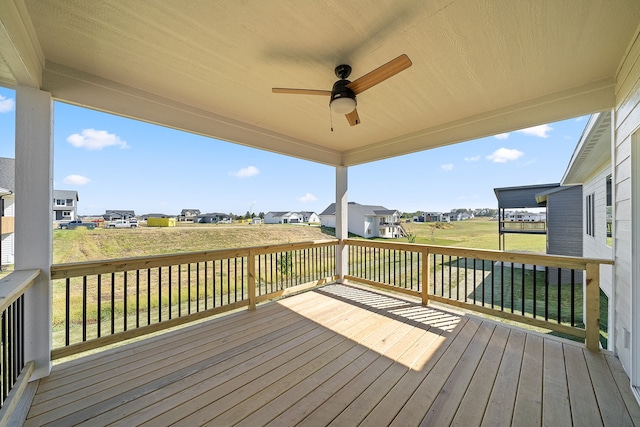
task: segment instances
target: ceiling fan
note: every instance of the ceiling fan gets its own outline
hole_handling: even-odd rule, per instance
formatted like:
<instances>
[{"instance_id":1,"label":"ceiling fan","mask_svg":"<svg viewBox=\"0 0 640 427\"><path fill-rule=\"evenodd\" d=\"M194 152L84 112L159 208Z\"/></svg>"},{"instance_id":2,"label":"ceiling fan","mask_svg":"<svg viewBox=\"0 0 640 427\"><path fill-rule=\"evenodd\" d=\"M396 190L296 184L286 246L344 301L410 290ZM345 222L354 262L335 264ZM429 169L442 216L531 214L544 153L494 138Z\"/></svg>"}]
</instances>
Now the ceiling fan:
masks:
<instances>
[{"instance_id":1,"label":"ceiling fan","mask_svg":"<svg viewBox=\"0 0 640 427\"><path fill-rule=\"evenodd\" d=\"M273 93L316 95L330 96L330 107L332 112L345 115L350 125L353 126L360 123L360 119L357 112L356 105L356 96L364 91L410 67L413 64L406 54L402 54L396 58L351 82L347 80L352 70L351 66L345 64L339 65L335 68L335 73L339 80L335 82L331 91L325 90L285 88L272 88Z\"/></svg>"}]
</instances>

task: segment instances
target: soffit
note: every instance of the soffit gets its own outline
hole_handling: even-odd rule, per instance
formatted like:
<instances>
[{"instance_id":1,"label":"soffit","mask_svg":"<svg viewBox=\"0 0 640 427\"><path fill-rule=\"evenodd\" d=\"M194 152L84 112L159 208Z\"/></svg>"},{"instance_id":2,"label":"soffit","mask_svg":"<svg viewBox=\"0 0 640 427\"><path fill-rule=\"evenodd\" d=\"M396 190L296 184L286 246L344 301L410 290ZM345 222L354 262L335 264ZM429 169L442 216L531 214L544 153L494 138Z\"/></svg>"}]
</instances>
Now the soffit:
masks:
<instances>
[{"instance_id":1,"label":"soffit","mask_svg":"<svg viewBox=\"0 0 640 427\"><path fill-rule=\"evenodd\" d=\"M615 102L614 76L640 21L640 1L569 0L545 2L463 0L409 1L346 2L236 1L225 2L195 1L188 2L109 0L23 0L46 62L41 86L59 100L332 165L352 165L612 108ZM293 87L329 90L336 79L332 69L343 62L353 66L352 80L404 53L410 57L414 66L357 96L361 125L350 127L343 116L334 116L332 133L327 97L272 94L271 87Z\"/></svg>"}]
</instances>

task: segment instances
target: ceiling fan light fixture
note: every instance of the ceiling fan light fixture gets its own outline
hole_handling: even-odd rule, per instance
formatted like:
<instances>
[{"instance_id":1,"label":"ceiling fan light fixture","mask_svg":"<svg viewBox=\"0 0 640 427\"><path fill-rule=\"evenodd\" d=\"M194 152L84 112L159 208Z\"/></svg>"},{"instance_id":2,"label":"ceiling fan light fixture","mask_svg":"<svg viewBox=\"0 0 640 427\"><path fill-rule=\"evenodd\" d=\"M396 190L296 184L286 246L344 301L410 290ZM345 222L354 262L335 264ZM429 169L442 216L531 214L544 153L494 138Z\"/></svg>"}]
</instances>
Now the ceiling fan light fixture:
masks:
<instances>
[{"instance_id":1,"label":"ceiling fan light fixture","mask_svg":"<svg viewBox=\"0 0 640 427\"><path fill-rule=\"evenodd\" d=\"M356 107L356 99L349 97L338 97L331 101L330 107L333 113L340 114L348 114L354 111Z\"/></svg>"}]
</instances>

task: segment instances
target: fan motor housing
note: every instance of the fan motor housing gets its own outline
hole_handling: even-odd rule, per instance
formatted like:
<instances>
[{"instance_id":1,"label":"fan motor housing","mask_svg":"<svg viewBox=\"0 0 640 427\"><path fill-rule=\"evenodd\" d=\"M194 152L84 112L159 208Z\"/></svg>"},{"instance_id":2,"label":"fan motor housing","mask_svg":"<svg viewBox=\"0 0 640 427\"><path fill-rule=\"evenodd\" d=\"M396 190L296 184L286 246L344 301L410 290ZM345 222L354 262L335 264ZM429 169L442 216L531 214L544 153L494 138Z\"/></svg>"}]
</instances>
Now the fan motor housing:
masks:
<instances>
[{"instance_id":1,"label":"fan motor housing","mask_svg":"<svg viewBox=\"0 0 640 427\"><path fill-rule=\"evenodd\" d=\"M347 85L352 82L346 79L342 79L335 82L332 90L330 104L336 99L346 97L356 100L356 95Z\"/></svg>"}]
</instances>

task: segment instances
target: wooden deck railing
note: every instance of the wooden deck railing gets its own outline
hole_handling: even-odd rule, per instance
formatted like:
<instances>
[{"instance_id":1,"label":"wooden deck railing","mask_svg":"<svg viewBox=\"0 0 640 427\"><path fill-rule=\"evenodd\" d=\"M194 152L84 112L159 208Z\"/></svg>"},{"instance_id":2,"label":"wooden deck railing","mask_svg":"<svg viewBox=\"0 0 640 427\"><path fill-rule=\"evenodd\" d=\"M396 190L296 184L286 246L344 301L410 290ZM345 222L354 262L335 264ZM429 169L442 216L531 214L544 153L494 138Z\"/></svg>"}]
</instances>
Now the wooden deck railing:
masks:
<instances>
[{"instance_id":1,"label":"wooden deck railing","mask_svg":"<svg viewBox=\"0 0 640 427\"><path fill-rule=\"evenodd\" d=\"M13 272L0 280L0 377L0 425L7 425L8 420L30 378L35 366L34 361L25 361L24 310L24 294L34 283L36 279L40 274L40 270L21 270Z\"/></svg>"},{"instance_id":2,"label":"wooden deck railing","mask_svg":"<svg viewBox=\"0 0 640 427\"><path fill-rule=\"evenodd\" d=\"M257 303L321 284L336 278L335 260L337 240L315 242L81 263L54 265L51 270L53 282L53 355L54 359L171 327L194 320L244 307L254 309ZM597 349L599 344L599 266L612 261L579 258L351 239L345 239L349 254L347 279L420 297L424 303L436 301L584 338L589 348Z\"/></svg>"},{"instance_id":3,"label":"wooden deck railing","mask_svg":"<svg viewBox=\"0 0 640 427\"><path fill-rule=\"evenodd\" d=\"M349 247L349 273L347 279L399 292L421 297L424 304L435 301L551 330L585 339L587 347L591 349L599 349L599 265L612 264L611 260L602 260L548 255L481 250L352 239L348 239L344 241Z\"/></svg>"},{"instance_id":4,"label":"wooden deck railing","mask_svg":"<svg viewBox=\"0 0 640 427\"><path fill-rule=\"evenodd\" d=\"M168 328L187 322L244 307L254 310L256 303L320 284L335 278L335 248L337 240L322 241L180 254L55 265L51 269L53 284L53 359Z\"/></svg>"}]
</instances>

